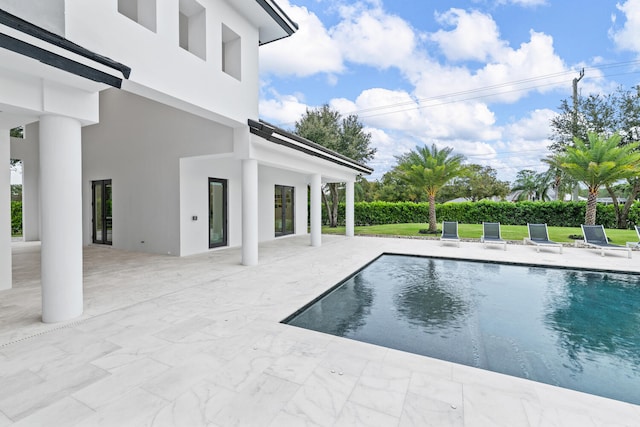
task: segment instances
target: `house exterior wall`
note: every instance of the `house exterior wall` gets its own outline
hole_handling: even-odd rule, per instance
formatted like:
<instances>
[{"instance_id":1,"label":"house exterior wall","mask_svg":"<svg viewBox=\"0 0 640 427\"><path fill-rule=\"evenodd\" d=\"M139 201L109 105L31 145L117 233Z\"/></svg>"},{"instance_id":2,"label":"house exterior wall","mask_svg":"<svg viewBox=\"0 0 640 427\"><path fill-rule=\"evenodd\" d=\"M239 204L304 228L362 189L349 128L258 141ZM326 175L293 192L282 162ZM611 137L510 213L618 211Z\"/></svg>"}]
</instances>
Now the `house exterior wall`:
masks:
<instances>
[{"instance_id":1,"label":"house exterior wall","mask_svg":"<svg viewBox=\"0 0 640 427\"><path fill-rule=\"evenodd\" d=\"M103 89L107 86L58 68L2 51L13 61L6 61L0 80L0 98L21 110L30 112L29 120L36 120L43 114L76 118L82 127L82 244L92 243L92 181L110 179L113 191L113 246L120 249L174 255L185 255L208 251L208 177L228 180L228 246L239 246L250 236L247 252L257 252L257 242L274 239L274 185L295 187L295 234L307 234L307 187L312 175L330 183L354 180L354 171L333 159L319 156L307 147L282 145L251 134L246 119L257 120L259 91L258 50L260 34L268 41L278 38L279 30L290 31L275 22L258 2L221 0L138 0L137 8L116 0L35 0L31 2L0 0L0 5L10 7L10 12L52 31L84 48L131 67L131 75L123 71L122 89ZM33 140L36 154L24 156L37 164L38 137ZM256 232L242 234L243 224L248 222ZM244 165L249 165L251 174L243 174ZM248 189L251 196L243 198L241 193ZM105 64L90 62L98 70ZM244 217L252 212L251 222ZM243 211L243 203L251 209Z\"/></svg>"},{"instance_id":2,"label":"house exterior wall","mask_svg":"<svg viewBox=\"0 0 640 427\"><path fill-rule=\"evenodd\" d=\"M274 207L275 185L281 185L294 187L294 234L307 234L307 217L308 213L307 204L307 184L308 178L303 174L293 172L266 166L259 166L259 239L261 242L275 239L275 212Z\"/></svg>"},{"instance_id":3,"label":"house exterior wall","mask_svg":"<svg viewBox=\"0 0 640 427\"><path fill-rule=\"evenodd\" d=\"M258 60L259 33L256 27L224 0L200 0L196 3L204 7L205 29L204 49L204 59L180 46L179 15L181 2L177 0L156 0L156 30L152 31L139 23L118 12L117 0L66 0L66 38L85 47L129 66L132 70L130 77L123 82L123 89L140 94L199 115L221 121L228 120L237 124L245 124L248 117L257 118L259 89ZM222 70L222 31L223 25L230 29L240 37L241 75L240 81Z\"/></svg>"},{"instance_id":4,"label":"house exterior wall","mask_svg":"<svg viewBox=\"0 0 640 427\"><path fill-rule=\"evenodd\" d=\"M111 179L113 188L113 246L122 249L174 255L180 255L180 158L217 154L233 153L233 130L222 125L143 98L138 96L113 89L101 93L100 102L101 120L99 124L83 128L83 226L84 244L90 244L92 239L91 182L95 180Z\"/></svg>"},{"instance_id":5,"label":"house exterior wall","mask_svg":"<svg viewBox=\"0 0 640 427\"><path fill-rule=\"evenodd\" d=\"M56 34L64 37L65 18L64 13L64 6L65 0L0 0L0 8L10 13Z\"/></svg>"},{"instance_id":6,"label":"house exterior wall","mask_svg":"<svg viewBox=\"0 0 640 427\"><path fill-rule=\"evenodd\" d=\"M227 212L228 224L228 247L240 246L242 242L242 231L241 214L242 210L241 189L241 166L240 161L228 155L207 156L184 158L180 159L180 255L184 256L209 251L209 189L208 178L226 179L228 183L228 208ZM197 216L197 220L193 220L193 216Z\"/></svg>"}]
</instances>

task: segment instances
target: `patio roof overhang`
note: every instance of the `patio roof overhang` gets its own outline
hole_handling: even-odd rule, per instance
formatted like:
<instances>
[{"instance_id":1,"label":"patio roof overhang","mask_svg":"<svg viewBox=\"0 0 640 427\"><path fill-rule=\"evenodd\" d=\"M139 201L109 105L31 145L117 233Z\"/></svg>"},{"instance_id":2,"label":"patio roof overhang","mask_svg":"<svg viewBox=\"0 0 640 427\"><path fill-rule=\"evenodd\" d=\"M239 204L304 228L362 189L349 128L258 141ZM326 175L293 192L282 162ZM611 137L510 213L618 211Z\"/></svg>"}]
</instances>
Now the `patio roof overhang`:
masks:
<instances>
[{"instance_id":1,"label":"patio roof overhang","mask_svg":"<svg viewBox=\"0 0 640 427\"><path fill-rule=\"evenodd\" d=\"M299 136L286 131L261 120L257 121L249 119L248 123L251 133L261 137L268 141L308 155L313 156L352 170L360 174L370 175L374 169L359 163L341 154Z\"/></svg>"},{"instance_id":2,"label":"patio roof overhang","mask_svg":"<svg viewBox=\"0 0 640 427\"><path fill-rule=\"evenodd\" d=\"M97 102L94 109L90 100L92 95L110 87L120 88L124 79L128 79L131 69L127 66L76 44L63 37L0 9L0 100L0 128L10 128L34 121L44 112L51 113L56 112L80 119L84 125L97 122ZM52 100L52 93L59 95L57 99L64 99L65 108L59 110L62 101Z\"/></svg>"},{"instance_id":3,"label":"patio roof overhang","mask_svg":"<svg viewBox=\"0 0 640 427\"><path fill-rule=\"evenodd\" d=\"M34 59L48 66L62 70L85 79L115 87L120 88L123 80L129 77L131 69L125 65L80 46L58 35L0 9L0 48Z\"/></svg>"}]
</instances>

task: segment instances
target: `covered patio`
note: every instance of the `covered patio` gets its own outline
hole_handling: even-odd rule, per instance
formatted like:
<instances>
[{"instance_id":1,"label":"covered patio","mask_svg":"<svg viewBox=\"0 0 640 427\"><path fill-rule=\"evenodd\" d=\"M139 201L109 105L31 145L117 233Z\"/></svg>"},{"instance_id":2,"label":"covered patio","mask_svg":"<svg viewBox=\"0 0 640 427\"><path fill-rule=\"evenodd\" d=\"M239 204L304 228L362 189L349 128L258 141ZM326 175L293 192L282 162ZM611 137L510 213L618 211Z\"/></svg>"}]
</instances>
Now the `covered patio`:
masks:
<instances>
[{"instance_id":1,"label":"covered patio","mask_svg":"<svg viewBox=\"0 0 640 427\"><path fill-rule=\"evenodd\" d=\"M633 425L640 417L638 406L289 326L278 322L383 252L583 267L640 272L640 266L618 253L602 258L597 252L582 248L565 248L564 254L511 244L507 251L484 249L480 243L462 242L461 247L443 246L435 240L330 236L324 234L322 247L309 246L308 236L292 236L260 244L261 265L242 267L239 247L184 257L175 257L123 251L97 245L83 248L85 313L73 321L54 324L41 323L40 273L40 246L38 242L16 242L12 243L14 288L0 292L0 425L191 425L345 425L426 426Z\"/></svg>"}]
</instances>

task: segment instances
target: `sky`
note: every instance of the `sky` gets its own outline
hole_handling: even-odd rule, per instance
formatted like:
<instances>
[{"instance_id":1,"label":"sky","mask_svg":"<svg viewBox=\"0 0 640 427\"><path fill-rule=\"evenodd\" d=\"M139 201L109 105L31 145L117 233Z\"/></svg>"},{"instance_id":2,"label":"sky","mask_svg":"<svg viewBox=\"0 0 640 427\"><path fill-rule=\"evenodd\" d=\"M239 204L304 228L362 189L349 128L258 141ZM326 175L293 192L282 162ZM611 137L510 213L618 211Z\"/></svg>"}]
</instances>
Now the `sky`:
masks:
<instances>
[{"instance_id":1,"label":"sky","mask_svg":"<svg viewBox=\"0 0 640 427\"><path fill-rule=\"evenodd\" d=\"M517 172L526 168L541 172L547 168L539 161L549 154L550 120L556 115L562 99L571 99L573 81L584 67L585 74L578 84L581 95L610 93L619 87L629 90L640 83L640 0L457 0L276 0L278 4L301 28L289 38L260 47L260 118L290 131L306 111L327 104L344 115L357 114L378 153L368 164L376 170L368 179L378 179L395 165L397 156L423 145L453 148L453 153L465 155L466 162L492 166L502 180L513 181Z\"/></svg>"}]
</instances>

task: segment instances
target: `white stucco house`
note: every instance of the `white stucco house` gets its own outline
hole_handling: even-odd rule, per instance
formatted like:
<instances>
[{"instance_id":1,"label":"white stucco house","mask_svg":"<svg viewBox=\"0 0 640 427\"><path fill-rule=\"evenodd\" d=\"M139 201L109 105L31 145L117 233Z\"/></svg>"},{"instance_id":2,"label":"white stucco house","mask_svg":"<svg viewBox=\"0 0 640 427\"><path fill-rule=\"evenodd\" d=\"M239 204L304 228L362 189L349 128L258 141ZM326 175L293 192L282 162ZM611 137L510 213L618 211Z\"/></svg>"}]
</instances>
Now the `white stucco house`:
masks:
<instances>
[{"instance_id":1,"label":"white stucco house","mask_svg":"<svg viewBox=\"0 0 640 427\"><path fill-rule=\"evenodd\" d=\"M258 107L259 85L258 62L259 46L294 34L298 26L271 0L0 0L0 162L8 166L0 174L0 289L11 288L10 179L9 158L23 160L23 239L41 241L42 321L57 322L77 317L83 312L82 249L85 244L111 245L118 249L184 256L231 246L242 247L242 265L258 264L258 243L287 234L307 234L310 217L310 245L321 245L321 184L328 182L346 182L347 204L347 235L353 235L353 183L358 175L372 173L370 168L259 120ZM25 126L25 138L9 138L10 128Z\"/></svg>"}]
</instances>

